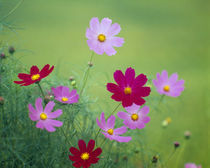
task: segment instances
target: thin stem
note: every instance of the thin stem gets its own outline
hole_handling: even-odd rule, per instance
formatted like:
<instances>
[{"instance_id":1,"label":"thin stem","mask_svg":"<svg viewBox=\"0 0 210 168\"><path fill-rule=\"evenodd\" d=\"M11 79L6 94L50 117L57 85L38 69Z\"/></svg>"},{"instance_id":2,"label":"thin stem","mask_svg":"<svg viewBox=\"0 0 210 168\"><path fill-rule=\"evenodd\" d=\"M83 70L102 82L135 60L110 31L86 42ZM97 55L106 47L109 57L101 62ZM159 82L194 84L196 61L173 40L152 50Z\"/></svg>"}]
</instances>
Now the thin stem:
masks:
<instances>
[{"instance_id":1,"label":"thin stem","mask_svg":"<svg viewBox=\"0 0 210 168\"><path fill-rule=\"evenodd\" d=\"M158 105L159 106L163 100L165 96L164 93L161 97L159 102Z\"/></svg>"},{"instance_id":2,"label":"thin stem","mask_svg":"<svg viewBox=\"0 0 210 168\"><path fill-rule=\"evenodd\" d=\"M45 95L41 86L39 82L37 84L40 90L43 97L44 99L45 97Z\"/></svg>"},{"instance_id":3,"label":"thin stem","mask_svg":"<svg viewBox=\"0 0 210 168\"><path fill-rule=\"evenodd\" d=\"M86 70L84 78L84 82L81 90L79 95L81 96L85 87L89 76L90 66L88 66L87 70ZM94 51L91 55L90 60L91 63L93 58L94 53Z\"/></svg>"},{"instance_id":4,"label":"thin stem","mask_svg":"<svg viewBox=\"0 0 210 168\"><path fill-rule=\"evenodd\" d=\"M62 127L60 128L66 140L70 146L73 146L69 140L68 142L68 139Z\"/></svg>"},{"instance_id":5,"label":"thin stem","mask_svg":"<svg viewBox=\"0 0 210 168\"><path fill-rule=\"evenodd\" d=\"M176 147L171 153L165 163L165 167L167 164L171 159L174 155L176 151Z\"/></svg>"},{"instance_id":6,"label":"thin stem","mask_svg":"<svg viewBox=\"0 0 210 168\"><path fill-rule=\"evenodd\" d=\"M6 15L1 18L0 23L2 21L12 14L24 1L25 0L20 0L14 8Z\"/></svg>"}]
</instances>

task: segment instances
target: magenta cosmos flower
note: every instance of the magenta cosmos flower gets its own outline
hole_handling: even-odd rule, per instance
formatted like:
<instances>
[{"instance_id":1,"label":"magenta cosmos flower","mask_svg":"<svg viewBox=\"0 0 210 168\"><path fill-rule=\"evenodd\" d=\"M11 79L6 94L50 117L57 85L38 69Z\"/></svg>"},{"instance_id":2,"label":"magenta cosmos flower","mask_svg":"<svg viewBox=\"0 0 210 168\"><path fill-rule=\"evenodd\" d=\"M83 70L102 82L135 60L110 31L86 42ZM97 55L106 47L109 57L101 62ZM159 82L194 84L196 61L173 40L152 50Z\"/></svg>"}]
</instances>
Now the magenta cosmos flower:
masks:
<instances>
[{"instance_id":1,"label":"magenta cosmos flower","mask_svg":"<svg viewBox=\"0 0 210 168\"><path fill-rule=\"evenodd\" d=\"M162 95L162 94L173 97L178 97L184 89L184 80L178 80L178 76L177 73L172 74L168 79L168 72L165 70L163 70L161 74L159 73L157 73L157 79L155 80L154 78L153 83L154 84L158 92Z\"/></svg>"},{"instance_id":2,"label":"magenta cosmos flower","mask_svg":"<svg viewBox=\"0 0 210 168\"><path fill-rule=\"evenodd\" d=\"M150 121L150 117L147 116L147 115L149 112L149 107L147 106L145 106L140 109L140 106L135 104L132 104L134 105L125 108L125 110L129 113L123 112L118 112L118 117L124 120L123 122L128 128L133 129L137 129L135 128L142 129L146 126L144 125Z\"/></svg>"},{"instance_id":3,"label":"magenta cosmos flower","mask_svg":"<svg viewBox=\"0 0 210 168\"><path fill-rule=\"evenodd\" d=\"M119 37L114 37L120 32L121 28L120 25L116 23L112 24L112 20L108 18L106 18L102 19L101 23L100 23L98 18L95 17L91 19L90 24L90 28L87 28L86 33L86 37L88 38L87 42L90 49L91 50L100 55L101 55L105 52L108 56L114 55L116 54L116 50L112 47L121 47L124 42L124 39Z\"/></svg>"},{"instance_id":4,"label":"magenta cosmos flower","mask_svg":"<svg viewBox=\"0 0 210 168\"><path fill-rule=\"evenodd\" d=\"M185 168L203 168L199 165L198 167L196 164L192 163L187 163L186 165L185 163Z\"/></svg>"},{"instance_id":5,"label":"magenta cosmos flower","mask_svg":"<svg viewBox=\"0 0 210 168\"><path fill-rule=\"evenodd\" d=\"M107 90L114 94L110 97L113 99L117 101L122 102L123 107L127 107L132 105L134 103L138 105L142 105L146 102L145 101L142 97L144 97L149 96L151 89L150 91L150 87L144 87L147 81L147 77L143 74L141 74L136 77L135 76L135 70L130 67L131 68L127 68L125 75L119 70L115 71L114 76L114 78L117 84L112 83L108 83L107 86Z\"/></svg>"},{"instance_id":6,"label":"magenta cosmos flower","mask_svg":"<svg viewBox=\"0 0 210 168\"><path fill-rule=\"evenodd\" d=\"M102 112L101 117L100 116L101 123L97 117L96 121L98 125L104 132L101 133L104 134L105 137L110 139L111 140L115 140L119 142L128 142L133 138L129 137L126 137L118 136L127 132L127 128L124 126L123 126L119 128L114 129L115 121L116 118L113 115L111 116L107 119L107 124L105 120L104 112Z\"/></svg>"},{"instance_id":7,"label":"magenta cosmos flower","mask_svg":"<svg viewBox=\"0 0 210 168\"><path fill-rule=\"evenodd\" d=\"M57 120L52 120L58 117L62 114L62 110L60 109L56 110L55 112L51 112L55 104L53 101L50 101L45 107L45 109L44 110L42 104L42 100L41 98L37 98L35 104L35 108L36 106L35 110L34 108L30 103L28 106L30 113L29 111L29 116L32 121L38 121L36 125L36 127L41 129L45 129L49 132L54 132L56 129L53 127L60 127L64 124L62 122Z\"/></svg>"},{"instance_id":8,"label":"magenta cosmos flower","mask_svg":"<svg viewBox=\"0 0 210 168\"><path fill-rule=\"evenodd\" d=\"M74 88L70 93L70 89L68 87L64 86L59 86L55 88L52 88L52 93L53 91L56 100L60 102L68 104L77 103L79 98L79 95L78 95L76 90Z\"/></svg>"}]
</instances>

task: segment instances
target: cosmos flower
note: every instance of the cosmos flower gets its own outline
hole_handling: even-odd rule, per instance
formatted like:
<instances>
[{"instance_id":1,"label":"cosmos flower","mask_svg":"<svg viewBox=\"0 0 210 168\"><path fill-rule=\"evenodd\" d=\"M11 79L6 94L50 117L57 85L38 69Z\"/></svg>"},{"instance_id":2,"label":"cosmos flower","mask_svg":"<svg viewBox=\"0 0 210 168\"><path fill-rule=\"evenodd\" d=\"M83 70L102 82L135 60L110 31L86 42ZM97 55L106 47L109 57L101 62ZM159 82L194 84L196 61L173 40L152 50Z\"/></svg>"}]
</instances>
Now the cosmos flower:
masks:
<instances>
[{"instance_id":1,"label":"cosmos flower","mask_svg":"<svg viewBox=\"0 0 210 168\"><path fill-rule=\"evenodd\" d=\"M178 76L177 73L172 74L168 79L168 72L165 70L163 70L161 74L159 73L157 73L157 79L155 80L154 78L153 83L154 84L158 92L162 95L162 94L173 97L178 97L184 89L184 80L178 80Z\"/></svg>"},{"instance_id":2,"label":"cosmos flower","mask_svg":"<svg viewBox=\"0 0 210 168\"><path fill-rule=\"evenodd\" d=\"M35 110L34 107L30 104L28 105L29 111L29 116L32 121L39 121L36 123L36 127L41 129L45 129L49 132L54 132L56 129L53 127L60 127L64 124L62 122L57 120L52 120L58 117L62 114L62 110L60 109L56 110L55 112L51 112L55 104L53 101L51 101L46 105L44 109L43 108L42 104L42 100L41 98L37 98L35 104Z\"/></svg>"},{"instance_id":3,"label":"cosmos flower","mask_svg":"<svg viewBox=\"0 0 210 168\"><path fill-rule=\"evenodd\" d=\"M124 39L119 37L114 37L120 32L121 28L120 25L116 23L112 24L112 20L108 18L103 18L101 22L102 23L100 23L98 18L95 17L91 19L90 24L90 28L87 28L86 33L86 37L88 38L87 42L90 49L91 50L100 55L101 55L105 52L108 56L114 55L116 54L116 50L112 47L121 47L124 42Z\"/></svg>"},{"instance_id":4,"label":"cosmos flower","mask_svg":"<svg viewBox=\"0 0 210 168\"><path fill-rule=\"evenodd\" d=\"M134 105L125 108L125 110L129 113L123 112L118 112L118 117L124 120L123 122L128 128L133 129L137 129L135 128L142 129L146 126L144 125L150 121L150 117L147 116L147 115L149 112L149 107L147 106L145 106L140 109L140 106L135 104L132 104Z\"/></svg>"},{"instance_id":5,"label":"cosmos flower","mask_svg":"<svg viewBox=\"0 0 210 168\"><path fill-rule=\"evenodd\" d=\"M63 103L68 104L77 103L79 98L79 95L78 95L76 90L74 88L70 93L70 89L68 87L64 86L59 86L55 88L52 88L52 93L53 91L56 100Z\"/></svg>"},{"instance_id":6,"label":"cosmos flower","mask_svg":"<svg viewBox=\"0 0 210 168\"><path fill-rule=\"evenodd\" d=\"M127 107L132 105L134 103L138 105L142 105L146 102L145 101L142 97L144 97L149 96L151 89L150 91L150 87L144 87L147 81L147 77L143 74L141 74L136 77L135 76L135 70L130 67L131 68L127 68L125 75L119 70L115 71L114 76L114 78L117 84L112 83L108 83L107 86L107 90L114 94L110 97L116 101L122 102L123 107Z\"/></svg>"},{"instance_id":7,"label":"cosmos flower","mask_svg":"<svg viewBox=\"0 0 210 168\"><path fill-rule=\"evenodd\" d=\"M36 66L32 66L30 70L30 74L20 73L18 74L18 78L19 78L23 81L14 81L14 83L19 84L22 86L27 86L40 81L44 78L46 77L53 71L54 67L53 65L50 69L50 65L48 64L44 66L40 72L39 68Z\"/></svg>"},{"instance_id":8,"label":"cosmos flower","mask_svg":"<svg viewBox=\"0 0 210 168\"><path fill-rule=\"evenodd\" d=\"M88 144L87 147L84 140L80 140L78 141L79 151L77 148L73 147L72 147L69 149L72 154L73 155L69 155L69 159L73 161L73 166L79 168L79 167L88 168L92 165L90 164L95 164L97 163L99 159L98 156L102 153L102 149L101 148L97 148L94 150L95 145L95 141L91 139Z\"/></svg>"},{"instance_id":9,"label":"cosmos flower","mask_svg":"<svg viewBox=\"0 0 210 168\"><path fill-rule=\"evenodd\" d=\"M107 124L105 120L104 112L103 111L100 118L101 122L97 117L96 121L98 125L104 132L101 133L104 134L105 137L111 140L115 140L119 142L128 142L133 138L129 137L126 137L118 136L127 132L127 128L124 126L123 126L119 128L114 129L115 122L115 118L116 119L114 115L111 115L107 120Z\"/></svg>"},{"instance_id":10,"label":"cosmos flower","mask_svg":"<svg viewBox=\"0 0 210 168\"><path fill-rule=\"evenodd\" d=\"M185 163L185 168L202 168L201 165L197 166L196 164L192 163L187 163L186 165Z\"/></svg>"}]
</instances>

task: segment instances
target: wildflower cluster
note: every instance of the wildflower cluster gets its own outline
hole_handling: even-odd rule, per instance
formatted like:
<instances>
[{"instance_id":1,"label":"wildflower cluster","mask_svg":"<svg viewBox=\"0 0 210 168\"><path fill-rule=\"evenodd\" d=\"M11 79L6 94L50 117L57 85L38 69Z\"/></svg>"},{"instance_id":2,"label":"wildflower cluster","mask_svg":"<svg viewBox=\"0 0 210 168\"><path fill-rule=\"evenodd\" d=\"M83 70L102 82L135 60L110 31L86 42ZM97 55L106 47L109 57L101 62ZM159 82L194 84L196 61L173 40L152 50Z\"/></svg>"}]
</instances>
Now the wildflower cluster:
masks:
<instances>
[{"instance_id":1,"label":"wildflower cluster","mask_svg":"<svg viewBox=\"0 0 210 168\"><path fill-rule=\"evenodd\" d=\"M98 127L98 132L95 137L89 136L89 140L86 144L82 137L78 137L78 149L71 144L69 158L73 162L72 165L79 168L79 167L88 168L93 164L97 164L102 157L103 143L99 147L97 144L100 133L105 136L105 140L115 141L121 143L126 143L133 141L132 136L128 136L127 133L134 132L134 130L143 130L149 122L152 122L149 116L151 108L147 105L147 97L149 97L151 93L151 87L149 87L147 75L140 73L139 75L132 67L128 67L124 73L120 70L116 70L113 75L115 83L107 83L106 88L111 94L111 99L119 103L116 109L108 114L102 112L98 114L99 118L94 118L95 123ZM20 73L16 76L21 80L13 82L21 86L37 85L40 91L40 96L36 97L35 103L28 103L29 117L31 120L36 122L36 128L50 132L55 132L57 126L60 130L64 125L63 119L57 119L67 112L65 106L77 104L80 103L83 91L88 79L89 70L93 65L91 57L84 79L84 85L80 88L76 87L76 81L72 75L69 79L73 88L72 90L67 86L50 84L53 86L46 96L42 86L42 80L50 75L56 67L46 64L41 70L35 65L30 68L30 73ZM90 49L95 53L99 55L106 54L110 56L114 55L118 52L113 47L121 47L124 42L124 38L116 37L121 30L120 24L116 23L112 24L112 20L108 18L105 18L100 22L98 18L92 18L89 27L86 31L87 43ZM180 96L184 88L184 80L178 80L178 76L176 72L169 77L167 71L163 69L162 73L157 73L156 78L152 80L153 83L158 93L165 96L176 97ZM171 122L171 118L167 117L162 123L165 128ZM196 166L193 162L185 165L186 168L201 168L201 166ZM155 155L152 159L152 163L157 164L159 156ZM4 98L0 96L0 105L4 106ZM12 54L16 51L13 47L8 51ZM175 149L180 146L179 142L174 143ZM118 107L122 107L124 110L116 112ZM5 58L5 54L1 52L1 59ZM187 137L189 137L189 133L185 133ZM121 122L121 126L117 125ZM71 139L67 139L67 141L71 141Z\"/></svg>"}]
</instances>

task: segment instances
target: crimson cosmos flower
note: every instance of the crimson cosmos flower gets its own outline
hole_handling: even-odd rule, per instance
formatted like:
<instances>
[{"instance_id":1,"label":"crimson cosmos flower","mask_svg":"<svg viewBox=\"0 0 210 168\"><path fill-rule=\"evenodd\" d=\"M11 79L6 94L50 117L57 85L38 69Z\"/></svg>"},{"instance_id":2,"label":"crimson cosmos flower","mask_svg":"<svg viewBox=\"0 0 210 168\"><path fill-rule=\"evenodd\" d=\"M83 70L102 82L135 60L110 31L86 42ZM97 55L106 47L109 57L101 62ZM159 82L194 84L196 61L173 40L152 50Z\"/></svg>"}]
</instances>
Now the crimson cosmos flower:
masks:
<instances>
[{"instance_id":1,"label":"crimson cosmos flower","mask_svg":"<svg viewBox=\"0 0 210 168\"><path fill-rule=\"evenodd\" d=\"M91 139L86 148L86 144L84 140L80 140L78 141L79 151L77 148L73 147L72 147L69 149L70 151L73 155L69 155L69 159L73 161L74 161L73 166L77 168L81 167L85 168L89 168L91 165L92 164L96 164L98 162L99 158L96 158L102 153L102 149L100 148L96 148L98 149L93 150L95 146L95 141Z\"/></svg>"},{"instance_id":2,"label":"crimson cosmos flower","mask_svg":"<svg viewBox=\"0 0 210 168\"><path fill-rule=\"evenodd\" d=\"M30 74L20 73L18 74L18 78L19 78L23 81L14 81L14 83L19 84L22 86L27 86L32 84L36 82L38 82L42 79L46 77L53 71L54 67L53 65L50 69L50 65L48 64L44 66L40 72L39 68L36 66L32 66L30 70Z\"/></svg>"},{"instance_id":3,"label":"crimson cosmos flower","mask_svg":"<svg viewBox=\"0 0 210 168\"><path fill-rule=\"evenodd\" d=\"M147 77L143 74L141 74L136 77L135 76L135 70L130 67L129 69L128 67L124 75L121 70L119 70L115 71L114 76L114 78L117 84L112 83L108 83L107 86L107 90L114 94L110 97L113 99L117 101L122 102L123 107L127 107L132 105L134 103L138 105L142 105L146 102L145 101L142 97L144 97L149 96L150 92L151 92L150 87L144 87L147 81Z\"/></svg>"}]
</instances>

